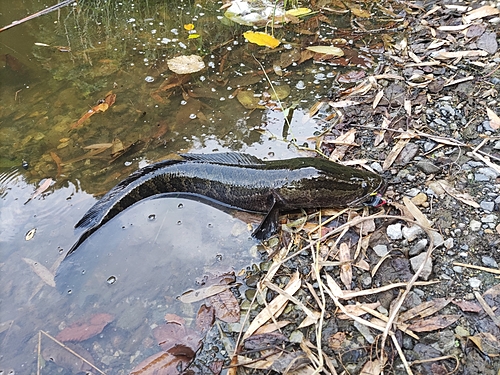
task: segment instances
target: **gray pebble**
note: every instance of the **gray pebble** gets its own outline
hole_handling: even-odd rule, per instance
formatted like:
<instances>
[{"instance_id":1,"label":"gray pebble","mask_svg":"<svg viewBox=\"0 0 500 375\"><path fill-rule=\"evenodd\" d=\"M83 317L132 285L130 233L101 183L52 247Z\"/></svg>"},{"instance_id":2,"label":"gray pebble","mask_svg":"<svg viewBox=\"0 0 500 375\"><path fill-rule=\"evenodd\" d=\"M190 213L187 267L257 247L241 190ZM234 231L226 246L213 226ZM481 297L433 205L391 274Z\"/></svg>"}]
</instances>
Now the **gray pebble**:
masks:
<instances>
[{"instance_id":1,"label":"gray pebble","mask_svg":"<svg viewBox=\"0 0 500 375\"><path fill-rule=\"evenodd\" d=\"M417 238L423 233L423 231L421 227L417 225L413 225L412 227L403 227L402 230L402 234L407 241L410 242L414 241Z\"/></svg>"},{"instance_id":2,"label":"gray pebble","mask_svg":"<svg viewBox=\"0 0 500 375\"><path fill-rule=\"evenodd\" d=\"M500 150L500 141L496 141L493 147L493 148L497 150Z\"/></svg>"},{"instance_id":3,"label":"gray pebble","mask_svg":"<svg viewBox=\"0 0 500 375\"><path fill-rule=\"evenodd\" d=\"M482 262L485 266L497 269L499 266L495 259L489 256L482 256L482 259L481 257Z\"/></svg>"},{"instance_id":4,"label":"gray pebble","mask_svg":"<svg viewBox=\"0 0 500 375\"><path fill-rule=\"evenodd\" d=\"M426 247L428 243L428 239L424 238L415 243L415 245L410 248L409 254L410 256L414 256L420 254Z\"/></svg>"},{"instance_id":5,"label":"gray pebble","mask_svg":"<svg viewBox=\"0 0 500 375\"><path fill-rule=\"evenodd\" d=\"M438 247L442 245L443 245L444 241L443 237L440 233L433 231L430 232L430 233L432 237L434 245L434 247Z\"/></svg>"},{"instance_id":6,"label":"gray pebble","mask_svg":"<svg viewBox=\"0 0 500 375\"><path fill-rule=\"evenodd\" d=\"M473 288L478 288L482 283L482 281L480 279L473 277L469 279L469 285Z\"/></svg>"},{"instance_id":7,"label":"gray pebble","mask_svg":"<svg viewBox=\"0 0 500 375\"><path fill-rule=\"evenodd\" d=\"M467 165L471 166L473 168L479 168L484 167L484 164L481 162L471 160L467 162Z\"/></svg>"},{"instance_id":8,"label":"gray pebble","mask_svg":"<svg viewBox=\"0 0 500 375\"><path fill-rule=\"evenodd\" d=\"M478 182L481 182L488 181L491 179L487 175L479 173L475 173L474 176L474 180Z\"/></svg>"},{"instance_id":9,"label":"gray pebble","mask_svg":"<svg viewBox=\"0 0 500 375\"><path fill-rule=\"evenodd\" d=\"M455 273L461 274L463 272L463 268L460 266L454 266L452 267Z\"/></svg>"},{"instance_id":10,"label":"gray pebble","mask_svg":"<svg viewBox=\"0 0 500 375\"><path fill-rule=\"evenodd\" d=\"M432 163L432 162L425 160L421 161L419 161L416 165L417 168L427 174L431 174L440 172L441 169Z\"/></svg>"},{"instance_id":11,"label":"gray pebble","mask_svg":"<svg viewBox=\"0 0 500 375\"><path fill-rule=\"evenodd\" d=\"M428 152L432 150L436 145L436 143L435 142L431 142L427 141L429 142L425 142L423 146L424 152ZM498 142L499 144L500 142L500 141Z\"/></svg>"},{"instance_id":12,"label":"gray pebble","mask_svg":"<svg viewBox=\"0 0 500 375\"><path fill-rule=\"evenodd\" d=\"M384 171L380 163L376 162L374 162L370 164L370 166L371 168L378 173L382 174Z\"/></svg>"},{"instance_id":13,"label":"gray pebble","mask_svg":"<svg viewBox=\"0 0 500 375\"><path fill-rule=\"evenodd\" d=\"M485 168L480 168L479 167L478 172L487 176L491 178L492 179L494 179L498 177L499 173L492 168L484 167Z\"/></svg>"},{"instance_id":14,"label":"gray pebble","mask_svg":"<svg viewBox=\"0 0 500 375\"><path fill-rule=\"evenodd\" d=\"M382 257L388 254L388 247L385 245L377 245L373 247L374 252L380 257Z\"/></svg>"},{"instance_id":15,"label":"gray pebble","mask_svg":"<svg viewBox=\"0 0 500 375\"><path fill-rule=\"evenodd\" d=\"M482 223L495 223L497 220L497 216L493 214L489 214L480 219Z\"/></svg>"},{"instance_id":16,"label":"gray pebble","mask_svg":"<svg viewBox=\"0 0 500 375\"><path fill-rule=\"evenodd\" d=\"M494 210L495 202L489 201L481 201L480 204L480 206L483 210L488 211L490 212Z\"/></svg>"},{"instance_id":17,"label":"gray pebble","mask_svg":"<svg viewBox=\"0 0 500 375\"><path fill-rule=\"evenodd\" d=\"M418 194L420 193L420 189L416 188L411 188L410 190L406 191L406 193L405 194L410 197L414 197Z\"/></svg>"},{"instance_id":18,"label":"gray pebble","mask_svg":"<svg viewBox=\"0 0 500 375\"><path fill-rule=\"evenodd\" d=\"M476 232L480 230L481 226L481 222L480 222L476 220L471 220L469 226L472 231Z\"/></svg>"},{"instance_id":19,"label":"gray pebble","mask_svg":"<svg viewBox=\"0 0 500 375\"><path fill-rule=\"evenodd\" d=\"M410 258L410 263L413 270L415 272L417 271L424 261L426 257L426 253L422 253L412 258ZM430 256L425 263L425 265L420 275L420 278L427 281L432 272L432 259Z\"/></svg>"},{"instance_id":20,"label":"gray pebble","mask_svg":"<svg viewBox=\"0 0 500 375\"><path fill-rule=\"evenodd\" d=\"M387 228L387 234L389 238L394 239L392 240L402 239L402 225L401 223L398 223L390 225Z\"/></svg>"}]
</instances>

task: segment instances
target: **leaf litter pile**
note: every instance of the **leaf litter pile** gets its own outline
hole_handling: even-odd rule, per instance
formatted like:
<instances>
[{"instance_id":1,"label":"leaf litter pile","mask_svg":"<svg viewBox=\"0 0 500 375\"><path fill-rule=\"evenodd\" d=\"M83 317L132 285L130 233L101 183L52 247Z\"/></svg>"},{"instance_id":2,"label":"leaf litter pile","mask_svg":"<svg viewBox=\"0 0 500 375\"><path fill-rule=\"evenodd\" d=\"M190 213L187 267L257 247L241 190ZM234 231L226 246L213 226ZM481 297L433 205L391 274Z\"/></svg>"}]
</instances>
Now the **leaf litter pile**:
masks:
<instances>
[{"instance_id":1,"label":"leaf litter pile","mask_svg":"<svg viewBox=\"0 0 500 375\"><path fill-rule=\"evenodd\" d=\"M499 10L496 6L452 3L388 5L313 1L300 11L273 13L271 25L268 12L240 11L246 2L234 1L224 5L227 19L243 25L260 27L259 31L248 30L240 36L252 44L242 57L256 68L254 73L222 79L236 88L231 94L249 117L258 110L293 112L294 105L284 103L293 89L302 90L309 84L321 91L318 102L311 106L301 122L313 121L324 128L299 146L294 138L286 140L305 151L381 173L389 180L388 204L373 211L327 210L291 215L284 219L280 236L269 241L262 254L266 261L237 275L208 279L203 288L180 295L180 301L199 310L190 320L171 314L148 331L150 357L137 353L130 356L131 374L265 374L399 374L498 373L500 366L500 285L498 281L500 223L498 219L500 161L498 153L500 59L498 44ZM73 373L81 371L104 373L82 344L113 328L114 316L103 312L67 325L55 336L39 331L38 361L51 361ZM176 115L176 125L192 121L209 122L212 90L192 84L192 78L207 66L200 56L189 54L165 61L172 72L148 97L159 104L181 94L186 102ZM142 137L130 138L125 145L120 139L84 146L84 155L60 157L68 145L82 143L71 132L44 161L53 165L54 179L72 173L69 167L80 162L104 158L108 164L130 151L147 148L168 131L163 124ZM286 77L293 68L312 61L319 66L335 66L343 69L329 78L333 83L327 91L320 84L326 75L317 74L312 84L297 79L294 84L272 85L260 96L252 86L264 77ZM80 132L101 114L115 108L120 95L108 90L103 99L69 124L69 131ZM22 258L41 280L35 294L44 286L54 287L53 275L59 261L49 270L31 258ZM336 27L330 20L331 15L348 15L345 27ZM36 198L52 185L53 179L47 179L29 200ZM189 39L198 40L200 31L185 24ZM288 47L282 47L291 29L297 36ZM0 332L8 331L13 321L1 323ZM218 60L221 73L228 58L224 55ZM334 38L317 38L327 28ZM15 65L10 57L5 64Z\"/></svg>"}]
</instances>

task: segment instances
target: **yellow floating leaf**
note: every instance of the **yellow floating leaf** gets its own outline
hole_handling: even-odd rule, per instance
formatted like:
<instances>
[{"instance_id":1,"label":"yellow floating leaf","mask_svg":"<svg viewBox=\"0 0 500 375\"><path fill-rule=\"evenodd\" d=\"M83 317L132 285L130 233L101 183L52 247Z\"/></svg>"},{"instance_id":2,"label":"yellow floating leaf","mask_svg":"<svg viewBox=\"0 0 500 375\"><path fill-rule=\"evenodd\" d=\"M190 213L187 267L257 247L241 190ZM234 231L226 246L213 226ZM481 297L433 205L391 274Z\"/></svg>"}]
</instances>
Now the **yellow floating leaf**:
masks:
<instances>
[{"instance_id":1,"label":"yellow floating leaf","mask_svg":"<svg viewBox=\"0 0 500 375\"><path fill-rule=\"evenodd\" d=\"M194 24L190 23L192 24L184 24L184 26L183 26L185 30L189 31L194 29L195 25L194 27Z\"/></svg>"},{"instance_id":2,"label":"yellow floating leaf","mask_svg":"<svg viewBox=\"0 0 500 375\"><path fill-rule=\"evenodd\" d=\"M310 46L306 48L306 49L316 53L319 53L331 55L338 57L344 56L344 52L340 48L332 46Z\"/></svg>"},{"instance_id":3,"label":"yellow floating leaf","mask_svg":"<svg viewBox=\"0 0 500 375\"><path fill-rule=\"evenodd\" d=\"M289 15L297 17L300 16L305 15L309 13L311 13L311 9L307 8L294 8L296 9L291 9L287 11L286 10L286 15Z\"/></svg>"},{"instance_id":4,"label":"yellow floating leaf","mask_svg":"<svg viewBox=\"0 0 500 375\"><path fill-rule=\"evenodd\" d=\"M188 39L196 39L200 37L200 35L195 33L196 34L189 34Z\"/></svg>"},{"instance_id":5,"label":"yellow floating leaf","mask_svg":"<svg viewBox=\"0 0 500 375\"><path fill-rule=\"evenodd\" d=\"M249 42L256 44L260 46L266 46L272 48L273 48L277 47L280 43L280 41L272 36L268 34L261 32L246 31L243 35Z\"/></svg>"}]
</instances>

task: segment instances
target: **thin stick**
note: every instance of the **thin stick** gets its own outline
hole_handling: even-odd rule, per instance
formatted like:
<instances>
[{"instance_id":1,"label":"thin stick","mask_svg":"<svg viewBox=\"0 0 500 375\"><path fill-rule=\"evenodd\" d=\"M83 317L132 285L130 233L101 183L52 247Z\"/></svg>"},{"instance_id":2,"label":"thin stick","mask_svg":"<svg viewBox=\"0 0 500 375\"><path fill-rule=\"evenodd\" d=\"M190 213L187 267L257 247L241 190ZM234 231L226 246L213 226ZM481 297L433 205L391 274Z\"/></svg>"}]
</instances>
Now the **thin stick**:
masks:
<instances>
[{"instance_id":1,"label":"thin stick","mask_svg":"<svg viewBox=\"0 0 500 375\"><path fill-rule=\"evenodd\" d=\"M107 375L106 374L90 362L77 353L62 343L46 332L42 330L39 331L59 345L68 351L87 364L103 375Z\"/></svg>"},{"instance_id":2,"label":"thin stick","mask_svg":"<svg viewBox=\"0 0 500 375\"><path fill-rule=\"evenodd\" d=\"M38 336L38 340L37 357L37 375L40 375L40 369L41 365L40 361L41 353L41 331L39 331Z\"/></svg>"},{"instance_id":3,"label":"thin stick","mask_svg":"<svg viewBox=\"0 0 500 375\"><path fill-rule=\"evenodd\" d=\"M63 1L50 7L28 16L20 20L13 21L12 23L0 29L0 32L2 32L20 24L21 24L30 20L38 17L52 12L70 4L71 3L75 1L76 0L65 0Z\"/></svg>"}]
</instances>

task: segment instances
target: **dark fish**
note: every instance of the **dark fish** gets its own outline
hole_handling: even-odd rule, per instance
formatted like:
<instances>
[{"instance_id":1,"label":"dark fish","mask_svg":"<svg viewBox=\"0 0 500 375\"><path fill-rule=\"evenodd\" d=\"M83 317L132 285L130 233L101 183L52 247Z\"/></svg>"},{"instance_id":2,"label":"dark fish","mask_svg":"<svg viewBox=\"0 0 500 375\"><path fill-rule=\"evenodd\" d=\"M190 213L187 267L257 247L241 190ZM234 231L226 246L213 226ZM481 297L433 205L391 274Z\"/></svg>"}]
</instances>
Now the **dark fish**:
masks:
<instances>
[{"instance_id":1,"label":"dark fish","mask_svg":"<svg viewBox=\"0 0 500 375\"><path fill-rule=\"evenodd\" d=\"M74 227L85 231L67 254L70 255L94 232L118 214L139 201L149 198L156 198L174 193L178 194L200 196L213 200L222 205L245 211L265 213L266 217L252 234L256 239L265 240L277 231L279 212L303 208L336 207L354 207L364 205L378 206L383 200L379 197L385 190L385 183L380 175L341 165L324 159L303 157L285 160L264 161L248 154L234 153L218 153L216 154L182 154L182 160L167 160L147 166L135 172L117 185L100 199L83 217Z\"/></svg>"}]
</instances>

